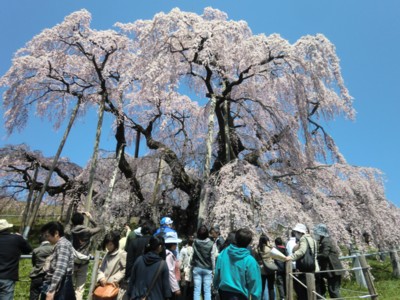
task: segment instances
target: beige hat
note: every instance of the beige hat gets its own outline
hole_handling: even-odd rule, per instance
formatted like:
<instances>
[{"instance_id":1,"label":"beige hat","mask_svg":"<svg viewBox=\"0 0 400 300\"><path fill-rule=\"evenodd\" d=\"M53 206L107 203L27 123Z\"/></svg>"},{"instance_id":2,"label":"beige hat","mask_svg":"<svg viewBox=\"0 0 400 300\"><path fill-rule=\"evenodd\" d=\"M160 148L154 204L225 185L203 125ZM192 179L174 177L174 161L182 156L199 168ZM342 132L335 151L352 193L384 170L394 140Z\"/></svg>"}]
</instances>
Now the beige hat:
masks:
<instances>
[{"instance_id":1,"label":"beige hat","mask_svg":"<svg viewBox=\"0 0 400 300\"><path fill-rule=\"evenodd\" d=\"M8 223L7 220L3 219L0 219L0 231L7 230L5 229L12 228L13 226L13 224Z\"/></svg>"},{"instance_id":2,"label":"beige hat","mask_svg":"<svg viewBox=\"0 0 400 300\"><path fill-rule=\"evenodd\" d=\"M307 233L307 227L303 224L299 223L298 222L292 230L295 231L299 232L304 234Z\"/></svg>"}]
</instances>

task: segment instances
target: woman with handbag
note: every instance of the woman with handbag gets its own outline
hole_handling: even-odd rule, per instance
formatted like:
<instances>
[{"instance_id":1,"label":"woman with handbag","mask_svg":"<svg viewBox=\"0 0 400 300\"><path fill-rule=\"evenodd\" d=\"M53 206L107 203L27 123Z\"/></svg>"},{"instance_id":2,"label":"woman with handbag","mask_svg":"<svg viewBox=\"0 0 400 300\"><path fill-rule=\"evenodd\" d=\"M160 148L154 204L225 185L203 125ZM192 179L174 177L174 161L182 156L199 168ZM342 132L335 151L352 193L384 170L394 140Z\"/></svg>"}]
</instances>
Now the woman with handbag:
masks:
<instances>
[{"instance_id":1,"label":"woman with handbag","mask_svg":"<svg viewBox=\"0 0 400 300\"><path fill-rule=\"evenodd\" d=\"M279 251L272 246L269 239L266 235L262 234L259 239L259 243L256 250L256 259L259 263L261 269L262 289L262 295L264 295L265 287L266 282L268 286L268 300L275 300L275 274L278 269L278 267L274 261L274 259L282 261L285 261L286 257Z\"/></svg>"},{"instance_id":2,"label":"woman with handbag","mask_svg":"<svg viewBox=\"0 0 400 300\"><path fill-rule=\"evenodd\" d=\"M98 287L94 290L93 299L97 300L108 299L106 300L117 299L122 299L125 291L119 286L125 276L126 260L126 251L119 249L119 243L120 235L115 232L111 232L105 235L102 246L107 250L107 252L98 271L97 281Z\"/></svg>"},{"instance_id":3,"label":"woman with handbag","mask_svg":"<svg viewBox=\"0 0 400 300\"><path fill-rule=\"evenodd\" d=\"M146 246L144 255L138 257L135 262L132 269L128 288L127 292L130 300L155 299L159 300L164 299L171 298L172 295L169 280L169 270L166 263L161 256L165 249L164 238L160 236L152 236Z\"/></svg>"}]
</instances>

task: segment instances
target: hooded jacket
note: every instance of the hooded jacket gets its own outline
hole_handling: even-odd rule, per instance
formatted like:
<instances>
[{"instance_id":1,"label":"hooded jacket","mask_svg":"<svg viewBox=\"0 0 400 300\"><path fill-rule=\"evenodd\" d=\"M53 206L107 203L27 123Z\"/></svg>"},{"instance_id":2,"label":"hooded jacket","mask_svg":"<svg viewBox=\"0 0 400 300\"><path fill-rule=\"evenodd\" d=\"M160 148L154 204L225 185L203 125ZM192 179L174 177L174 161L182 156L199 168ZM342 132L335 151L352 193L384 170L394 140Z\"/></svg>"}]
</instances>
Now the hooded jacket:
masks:
<instances>
[{"instance_id":1,"label":"hooded jacket","mask_svg":"<svg viewBox=\"0 0 400 300\"><path fill-rule=\"evenodd\" d=\"M249 250L245 248L240 248L234 245L231 245L222 251L218 257L216 265L215 274L213 282L216 288L225 291L240 293L253 300L261 299L262 287L260 269L257 262L251 254Z\"/></svg>"},{"instance_id":2,"label":"hooded jacket","mask_svg":"<svg viewBox=\"0 0 400 300\"><path fill-rule=\"evenodd\" d=\"M157 253L149 252L139 257L138 257L133 266L129 282L128 293L129 299L140 299L144 297L148 288L149 288L153 278L156 274L162 259ZM147 299L150 300L159 300L169 298L172 296L169 280L169 272L167 264L164 261L164 265Z\"/></svg>"},{"instance_id":3,"label":"hooded jacket","mask_svg":"<svg viewBox=\"0 0 400 300\"><path fill-rule=\"evenodd\" d=\"M193 252L192 263L193 267L198 267L204 269L211 270L215 270L215 260L217 252L217 248L215 243L208 238L203 240L197 239L195 240L193 246Z\"/></svg>"},{"instance_id":4,"label":"hooded jacket","mask_svg":"<svg viewBox=\"0 0 400 300\"><path fill-rule=\"evenodd\" d=\"M72 242L74 249L83 254L88 255L90 251L90 243L91 237L100 231L101 229L100 227L96 227L92 228L82 225L78 225L73 227L72 226L71 232L72 238ZM93 222L95 227L96 226L94 222Z\"/></svg>"}]
</instances>

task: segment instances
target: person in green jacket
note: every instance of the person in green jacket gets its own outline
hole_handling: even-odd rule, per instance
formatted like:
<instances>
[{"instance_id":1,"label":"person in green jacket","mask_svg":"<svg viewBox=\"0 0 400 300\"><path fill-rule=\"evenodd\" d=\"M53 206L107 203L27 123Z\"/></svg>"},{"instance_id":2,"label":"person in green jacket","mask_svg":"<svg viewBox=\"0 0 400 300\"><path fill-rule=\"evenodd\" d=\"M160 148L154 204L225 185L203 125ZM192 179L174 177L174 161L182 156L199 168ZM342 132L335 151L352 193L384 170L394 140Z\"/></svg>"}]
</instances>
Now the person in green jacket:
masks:
<instances>
[{"instance_id":1,"label":"person in green jacket","mask_svg":"<svg viewBox=\"0 0 400 300\"><path fill-rule=\"evenodd\" d=\"M244 228L237 230L235 237L235 243L230 245L220 253L217 260L213 284L218 290L221 300L243 300L248 299L257 300L261 299L262 288L260 270L259 265L247 247L250 245L253 236L251 230Z\"/></svg>"}]
</instances>

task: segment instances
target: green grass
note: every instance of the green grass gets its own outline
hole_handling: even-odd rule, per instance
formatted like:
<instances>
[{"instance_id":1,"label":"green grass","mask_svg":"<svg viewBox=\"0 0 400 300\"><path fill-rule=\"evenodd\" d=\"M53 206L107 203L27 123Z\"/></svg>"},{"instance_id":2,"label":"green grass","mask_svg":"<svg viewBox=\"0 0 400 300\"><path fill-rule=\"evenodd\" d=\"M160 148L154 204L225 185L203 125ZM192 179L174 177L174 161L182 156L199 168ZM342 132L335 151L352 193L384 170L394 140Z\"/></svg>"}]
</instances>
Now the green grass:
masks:
<instances>
[{"instance_id":1,"label":"green grass","mask_svg":"<svg viewBox=\"0 0 400 300\"><path fill-rule=\"evenodd\" d=\"M397 279L392 276L392 268L389 257L387 257L384 262L379 262L374 258L372 257L366 260L371 267L371 272L374 279L374 285L378 295L378 300L393 300L400 299L400 279ZM351 280L344 280L342 284L342 297L352 297L364 295L369 295L368 289L367 289L358 285L354 279L353 275Z\"/></svg>"}]
</instances>

